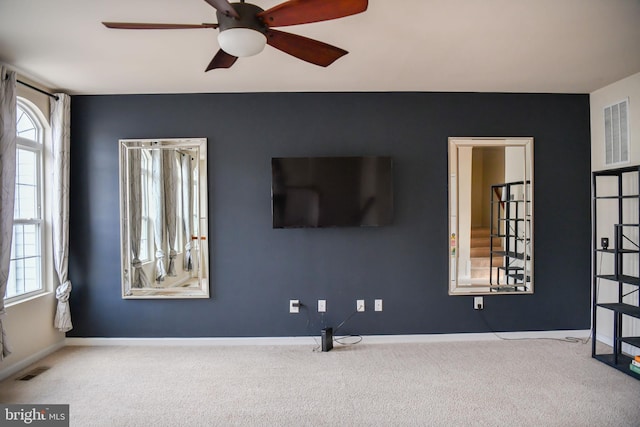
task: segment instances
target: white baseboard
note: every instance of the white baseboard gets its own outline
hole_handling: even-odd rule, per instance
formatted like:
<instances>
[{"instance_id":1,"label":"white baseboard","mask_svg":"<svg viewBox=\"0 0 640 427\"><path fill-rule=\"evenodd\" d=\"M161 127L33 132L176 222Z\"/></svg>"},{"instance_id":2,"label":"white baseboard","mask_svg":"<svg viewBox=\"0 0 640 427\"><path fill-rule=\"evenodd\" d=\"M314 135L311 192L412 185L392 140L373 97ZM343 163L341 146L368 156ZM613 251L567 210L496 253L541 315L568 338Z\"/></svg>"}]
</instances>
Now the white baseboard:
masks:
<instances>
[{"instance_id":1,"label":"white baseboard","mask_svg":"<svg viewBox=\"0 0 640 427\"><path fill-rule=\"evenodd\" d=\"M365 336L364 339L368 343L375 344L379 343L442 342L490 341L497 341L505 339L538 339L542 338L547 339L559 339L572 338L587 339L590 334L590 330L555 330L551 331L533 331L511 332L481 333L438 334L402 335L383 335Z\"/></svg>"},{"instance_id":2,"label":"white baseboard","mask_svg":"<svg viewBox=\"0 0 640 427\"><path fill-rule=\"evenodd\" d=\"M195 346L205 346L220 345L225 346L254 345L317 345L319 336L297 336L295 337L265 337L211 338L67 338L65 344L71 346L115 346L119 345L130 346L190 345ZM364 335L362 343L371 344L416 343L439 342L479 341L497 341L503 339L527 339L546 338L563 339L568 337L584 339L589 338L590 330L564 330L560 331L534 331L490 333L433 334L397 335Z\"/></svg>"},{"instance_id":3,"label":"white baseboard","mask_svg":"<svg viewBox=\"0 0 640 427\"><path fill-rule=\"evenodd\" d=\"M0 371L0 382L8 378L26 368L30 365L40 360L58 350L66 345L65 339L58 342L36 353L31 355L8 367Z\"/></svg>"},{"instance_id":4,"label":"white baseboard","mask_svg":"<svg viewBox=\"0 0 640 427\"><path fill-rule=\"evenodd\" d=\"M607 336L600 334L596 334L596 340L605 344L609 346L613 346L613 338L609 336Z\"/></svg>"},{"instance_id":5,"label":"white baseboard","mask_svg":"<svg viewBox=\"0 0 640 427\"><path fill-rule=\"evenodd\" d=\"M207 346L218 345L222 346L255 345L301 345L313 343L313 337L307 336L300 337L219 337L171 338L66 338L66 345L71 346L149 346L178 345Z\"/></svg>"}]
</instances>

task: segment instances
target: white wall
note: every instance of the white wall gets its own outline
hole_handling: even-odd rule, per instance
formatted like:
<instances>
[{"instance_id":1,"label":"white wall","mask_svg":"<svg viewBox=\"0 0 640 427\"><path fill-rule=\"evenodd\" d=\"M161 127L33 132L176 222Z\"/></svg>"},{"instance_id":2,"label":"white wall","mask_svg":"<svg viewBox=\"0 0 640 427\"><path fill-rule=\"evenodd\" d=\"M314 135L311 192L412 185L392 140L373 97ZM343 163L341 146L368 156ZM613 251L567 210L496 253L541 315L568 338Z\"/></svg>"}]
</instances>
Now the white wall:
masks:
<instances>
[{"instance_id":1,"label":"white wall","mask_svg":"<svg viewBox=\"0 0 640 427\"><path fill-rule=\"evenodd\" d=\"M54 279L53 268L50 262L45 265L45 286L48 292L32 299L11 305L6 308L7 313L4 322L12 354L0 362L0 380L9 376L21 370L64 344L65 335L54 328L53 323L56 304L55 291L58 282ZM30 101L41 110L48 123L49 111L49 98L18 83L17 88L17 95ZM48 163L45 158L45 183L50 181L50 168L46 170ZM19 76L19 80L31 83L27 78ZM50 150L46 149L45 157L50 157ZM50 254L52 249L46 245L45 250ZM50 242L50 232L44 239ZM46 223L50 224L48 213ZM45 196L49 193L45 186Z\"/></svg>"},{"instance_id":2,"label":"white wall","mask_svg":"<svg viewBox=\"0 0 640 427\"><path fill-rule=\"evenodd\" d=\"M625 166L640 165L640 72L593 92L590 96L591 136L591 149L592 171ZM624 100L629 99L629 155L630 161L624 164L606 167L605 161L603 109L607 106ZM595 238L597 242L603 237L609 237L613 243L613 233L611 224L618 222L615 216L616 206L598 203L600 207L597 213L598 223L598 234ZM612 342L613 315L607 310L598 309L597 332L600 340L608 343ZM616 285L606 281L600 281L598 299L602 302L614 302L617 298ZM626 320L628 327L623 330L624 335L640 335L640 321L633 319ZM612 272L611 266L605 264L608 258L604 258L601 262L599 258L595 267L598 272ZM638 292L624 300L629 303L638 303ZM624 184L637 193L637 184L630 181ZM634 259L634 274L638 274L638 262ZM638 353L638 349L625 347L626 351ZM601 190L612 190L607 188L605 183L605 187L597 186L601 195ZM629 208L635 209L637 219L637 206Z\"/></svg>"},{"instance_id":3,"label":"white wall","mask_svg":"<svg viewBox=\"0 0 640 427\"><path fill-rule=\"evenodd\" d=\"M640 73L636 74L600 89L590 94L591 128L591 148L592 170L599 170L606 169L604 155L605 155L604 142L604 128L603 111L604 107L629 98L629 125L630 147L630 162L624 165L640 165Z\"/></svg>"}]
</instances>

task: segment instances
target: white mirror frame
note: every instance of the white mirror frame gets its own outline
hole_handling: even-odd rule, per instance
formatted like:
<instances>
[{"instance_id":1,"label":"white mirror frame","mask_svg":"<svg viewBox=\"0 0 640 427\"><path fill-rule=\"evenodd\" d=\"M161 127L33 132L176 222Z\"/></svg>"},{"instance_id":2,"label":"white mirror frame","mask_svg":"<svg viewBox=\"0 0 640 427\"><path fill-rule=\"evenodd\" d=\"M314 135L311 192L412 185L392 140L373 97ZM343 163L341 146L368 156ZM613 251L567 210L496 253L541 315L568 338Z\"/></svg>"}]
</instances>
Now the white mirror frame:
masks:
<instances>
[{"instance_id":1,"label":"white mirror frame","mask_svg":"<svg viewBox=\"0 0 640 427\"><path fill-rule=\"evenodd\" d=\"M180 139L123 139L119 141L120 162L121 281L123 299L162 299L209 298L208 230L207 209L207 138L184 138ZM169 205L173 215L154 213L165 211ZM135 175L141 178L139 183L132 182ZM166 190L164 186L171 186L173 191ZM138 223L137 229L131 225Z\"/></svg>"},{"instance_id":2,"label":"white mirror frame","mask_svg":"<svg viewBox=\"0 0 640 427\"><path fill-rule=\"evenodd\" d=\"M534 279L533 274L533 137L488 138L450 137L449 142L449 281L448 290L450 295L483 295L532 294ZM504 173L496 183L482 172L480 176L473 174L474 149L478 152L492 148L504 148L497 161L504 166ZM472 212L479 211L484 215L483 226L489 225L486 248L472 248ZM475 185L486 180L491 182L481 185L482 190L478 191ZM482 200L474 199L473 194L483 192ZM474 241L483 240L475 237Z\"/></svg>"}]
</instances>

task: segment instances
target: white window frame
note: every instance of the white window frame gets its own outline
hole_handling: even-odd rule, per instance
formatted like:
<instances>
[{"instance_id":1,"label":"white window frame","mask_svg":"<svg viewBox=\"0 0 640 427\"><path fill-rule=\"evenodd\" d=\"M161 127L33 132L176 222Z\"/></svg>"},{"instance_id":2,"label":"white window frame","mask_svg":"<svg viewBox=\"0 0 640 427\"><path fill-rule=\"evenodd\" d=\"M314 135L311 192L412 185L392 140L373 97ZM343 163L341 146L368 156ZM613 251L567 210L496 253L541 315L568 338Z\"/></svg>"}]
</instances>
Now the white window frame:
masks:
<instances>
[{"instance_id":1,"label":"white window frame","mask_svg":"<svg viewBox=\"0 0 640 427\"><path fill-rule=\"evenodd\" d=\"M38 218L14 219L14 225L27 225L34 224L38 225L38 237L40 261L38 265L37 278L39 285L38 289L5 298L5 304L9 306L49 292L50 274L47 274L47 267L51 264L48 259L51 253L47 244L50 240L47 223L48 211L45 197L46 187L45 189L46 180L44 179L47 161L47 144L50 139L50 128L41 111L30 101L21 97L17 97L17 107L25 112L35 125L37 133L37 141L17 136L16 141L16 150L24 150L33 152L38 154L37 161L39 165L37 178L38 186L37 192L38 208Z\"/></svg>"}]
</instances>

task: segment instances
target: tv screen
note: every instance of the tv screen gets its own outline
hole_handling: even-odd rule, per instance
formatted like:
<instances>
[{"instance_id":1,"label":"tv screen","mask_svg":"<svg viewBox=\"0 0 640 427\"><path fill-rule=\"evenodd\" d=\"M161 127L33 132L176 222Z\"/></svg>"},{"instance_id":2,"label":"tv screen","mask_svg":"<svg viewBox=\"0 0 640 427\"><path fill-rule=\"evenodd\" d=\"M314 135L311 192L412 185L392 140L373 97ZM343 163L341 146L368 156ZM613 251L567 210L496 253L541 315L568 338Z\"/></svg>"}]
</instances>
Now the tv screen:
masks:
<instances>
[{"instance_id":1,"label":"tv screen","mask_svg":"<svg viewBox=\"0 0 640 427\"><path fill-rule=\"evenodd\" d=\"M391 224L393 214L392 161L390 157L372 157L281 157L272 159L272 206L273 228L279 228L362 226L379 226Z\"/></svg>"}]
</instances>

